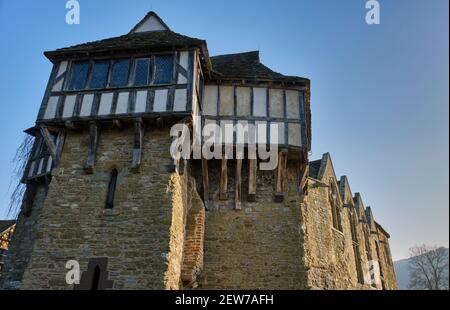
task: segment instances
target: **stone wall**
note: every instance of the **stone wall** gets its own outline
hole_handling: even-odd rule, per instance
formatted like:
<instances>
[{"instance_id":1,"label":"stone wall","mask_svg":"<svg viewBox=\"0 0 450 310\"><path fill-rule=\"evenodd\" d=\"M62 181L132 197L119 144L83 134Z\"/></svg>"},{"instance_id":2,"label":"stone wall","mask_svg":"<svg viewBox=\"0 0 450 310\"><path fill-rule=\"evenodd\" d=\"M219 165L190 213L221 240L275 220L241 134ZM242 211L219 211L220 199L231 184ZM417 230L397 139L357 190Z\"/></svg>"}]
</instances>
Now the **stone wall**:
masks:
<instances>
[{"instance_id":1,"label":"stone wall","mask_svg":"<svg viewBox=\"0 0 450 310\"><path fill-rule=\"evenodd\" d=\"M42 209L37 215L38 227L32 253L32 258L24 274L22 285L22 289L72 289L65 282L65 264L69 259L79 260L82 272L86 270L90 258L99 257L109 257L108 268L110 279L114 281L113 289L180 289L180 278L186 209L186 194L185 177L179 177L168 169L173 162L169 153L170 140L169 129L158 130L149 128L145 131L143 154L140 173L130 172L133 129L100 129L99 145L93 174L86 174L83 168L86 160L88 149L88 132L68 132L59 168L53 170L53 179L50 185L48 196ZM118 170L118 179L113 209L105 209L107 190L111 172L114 168Z\"/></svg>"},{"instance_id":2,"label":"stone wall","mask_svg":"<svg viewBox=\"0 0 450 310\"><path fill-rule=\"evenodd\" d=\"M234 160L228 160L228 200L219 200L220 161L209 161L210 190L212 197L210 208L206 213L204 268L199 284L200 289L305 289L306 275L302 260L304 243L300 231L300 197L297 191L298 177L293 163L289 163L287 177L285 199L283 203L274 203L274 171L258 171L256 202L247 202L248 182L248 169L245 159L242 170L242 210L234 210L234 186L235 164Z\"/></svg>"},{"instance_id":3,"label":"stone wall","mask_svg":"<svg viewBox=\"0 0 450 310\"><path fill-rule=\"evenodd\" d=\"M308 287L312 289L396 289L396 282L392 258L385 253L389 251L388 236L381 227L375 223L370 208L365 207L359 192L353 198L346 176L342 177L338 183L329 154L327 152L322 159L318 170L316 161L313 176L308 179L308 189L301 208L303 233L305 237L305 262L308 273ZM381 277L377 278L373 276L377 269L372 267L373 262L378 262ZM340 226L333 219L333 209L337 210L335 217L339 219ZM339 194L334 195L336 188L339 188ZM376 229L377 225L380 229Z\"/></svg>"},{"instance_id":4,"label":"stone wall","mask_svg":"<svg viewBox=\"0 0 450 310\"><path fill-rule=\"evenodd\" d=\"M146 128L140 172L131 172L133 128L116 129L101 128L96 160L93 173L88 175L84 170L89 140L87 131L68 131L59 167L52 172L52 180L48 189L43 185L39 187L30 217L20 216L7 259L5 276L2 280L3 288L40 289L73 289L65 283L66 261L74 259L80 262L81 271L86 271L90 258L107 257L109 277L113 282L113 289L380 289L396 289L396 282L387 234L379 225L376 232L368 224L360 194L353 198L349 188L340 186L336 179L330 160L325 158L328 164L321 166L318 178L308 178L306 194L299 193L299 162L288 160L283 202L274 202L276 171L257 171L256 202L248 202L248 164L244 159L242 170L242 210L234 210L235 180L235 161L228 160L228 186L226 198L219 196L221 163L217 160L209 160L210 209L205 212L203 202L198 193L203 191L200 161L191 161L179 174L175 172L169 148L172 141L168 129ZM118 179L113 209L104 209L112 169L118 169ZM379 260L383 281L376 285L370 285L369 260ZM339 228L333 220L332 206L338 207ZM333 196L333 188L340 190Z\"/></svg>"},{"instance_id":5,"label":"stone wall","mask_svg":"<svg viewBox=\"0 0 450 310\"><path fill-rule=\"evenodd\" d=\"M379 242L378 242L380 253L380 264L383 271L384 287L382 288L392 290L398 289L397 283L392 257L390 251L390 247L388 238L386 234L378 229L378 238Z\"/></svg>"},{"instance_id":6,"label":"stone wall","mask_svg":"<svg viewBox=\"0 0 450 310\"><path fill-rule=\"evenodd\" d=\"M311 179L308 182L308 193L302 205L302 220L306 246L305 260L308 271L308 287L312 289L359 289L370 288L370 286L359 284L357 267L356 263L349 216L349 210L340 206L341 210L341 214L342 232L333 227L331 205L329 199L330 184ZM360 262L364 265L364 261ZM336 181L331 179L332 182Z\"/></svg>"},{"instance_id":7,"label":"stone wall","mask_svg":"<svg viewBox=\"0 0 450 310\"><path fill-rule=\"evenodd\" d=\"M40 214L47 194L47 188L45 184L42 184L38 186L30 215L27 217L20 213L16 224L15 231L10 244L5 261L5 268L0 278L0 289L16 289L20 287L24 272L30 260L34 243L38 235L40 224L38 220Z\"/></svg>"}]
</instances>

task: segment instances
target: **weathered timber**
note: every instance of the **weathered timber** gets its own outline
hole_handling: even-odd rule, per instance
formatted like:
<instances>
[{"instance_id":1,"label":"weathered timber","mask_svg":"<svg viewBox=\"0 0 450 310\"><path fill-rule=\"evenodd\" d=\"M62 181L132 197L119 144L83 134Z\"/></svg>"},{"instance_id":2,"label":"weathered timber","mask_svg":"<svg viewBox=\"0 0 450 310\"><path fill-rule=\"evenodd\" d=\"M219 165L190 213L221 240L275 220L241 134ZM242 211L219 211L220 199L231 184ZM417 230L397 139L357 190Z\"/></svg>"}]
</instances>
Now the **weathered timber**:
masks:
<instances>
[{"instance_id":1,"label":"weathered timber","mask_svg":"<svg viewBox=\"0 0 450 310\"><path fill-rule=\"evenodd\" d=\"M236 159L236 168L235 187L235 209L237 210L241 210L242 208L241 202L242 192L242 159Z\"/></svg>"},{"instance_id":2,"label":"weathered timber","mask_svg":"<svg viewBox=\"0 0 450 310\"><path fill-rule=\"evenodd\" d=\"M219 198L222 200L226 200L228 197L227 193L228 183L228 179L227 164L228 160L226 155L224 152L221 162L221 168L220 183L220 187Z\"/></svg>"},{"instance_id":3,"label":"weathered timber","mask_svg":"<svg viewBox=\"0 0 450 310\"><path fill-rule=\"evenodd\" d=\"M118 119L113 119L112 122L114 127L120 130L122 130L123 126L122 127L122 122Z\"/></svg>"},{"instance_id":4,"label":"weathered timber","mask_svg":"<svg viewBox=\"0 0 450 310\"><path fill-rule=\"evenodd\" d=\"M45 126L41 126L40 129L41 134L46 144L50 154L51 155L53 160L56 160L57 154L56 146L54 141L53 141L49 131L47 127Z\"/></svg>"},{"instance_id":5,"label":"weathered timber","mask_svg":"<svg viewBox=\"0 0 450 310\"><path fill-rule=\"evenodd\" d=\"M144 130L144 126L142 118L139 118L134 121L134 145L132 155L132 163L131 168L133 172L138 172L141 164L142 151L143 145Z\"/></svg>"},{"instance_id":6,"label":"weathered timber","mask_svg":"<svg viewBox=\"0 0 450 310\"><path fill-rule=\"evenodd\" d=\"M306 163L304 163L301 167L300 174L300 178L299 189L301 194L304 195L306 194L306 188L307 180L309 173L309 165Z\"/></svg>"},{"instance_id":7,"label":"weathered timber","mask_svg":"<svg viewBox=\"0 0 450 310\"><path fill-rule=\"evenodd\" d=\"M257 160L255 159L249 159L248 163L249 167L248 193L248 202L252 202L256 201L256 188L257 168Z\"/></svg>"},{"instance_id":8,"label":"weathered timber","mask_svg":"<svg viewBox=\"0 0 450 310\"><path fill-rule=\"evenodd\" d=\"M287 161L287 150L284 149L279 151L278 158L278 165L276 175L276 185L275 202L283 202L284 198L284 186L286 173L285 173Z\"/></svg>"},{"instance_id":9,"label":"weathered timber","mask_svg":"<svg viewBox=\"0 0 450 310\"><path fill-rule=\"evenodd\" d=\"M98 127L96 123L97 122L91 121L89 127L89 144L87 161L85 167L85 172L89 174L93 173L93 170L95 162L96 152L98 144Z\"/></svg>"}]
</instances>

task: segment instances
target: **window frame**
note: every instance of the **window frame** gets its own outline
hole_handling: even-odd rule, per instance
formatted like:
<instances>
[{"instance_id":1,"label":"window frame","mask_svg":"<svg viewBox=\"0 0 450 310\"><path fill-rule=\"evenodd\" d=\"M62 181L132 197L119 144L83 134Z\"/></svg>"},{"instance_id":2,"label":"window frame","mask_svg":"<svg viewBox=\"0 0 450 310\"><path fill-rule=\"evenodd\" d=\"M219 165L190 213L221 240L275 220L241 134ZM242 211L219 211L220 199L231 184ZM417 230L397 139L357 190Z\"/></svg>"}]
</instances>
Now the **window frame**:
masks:
<instances>
[{"instance_id":1,"label":"window frame","mask_svg":"<svg viewBox=\"0 0 450 310\"><path fill-rule=\"evenodd\" d=\"M110 73L112 68L112 61L107 59L95 59L97 60L93 60L90 62L91 70L90 68L90 73L87 85L85 89L92 90L104 89L108 88L109 81L110 77ZM94 70L96 62L97 63L107 63L108 66L106 74L106 80L105 87L92 87L91 85L95 70Z\"/></svg>"},{"instance_id":2,"label":"window frame","mask_svg":"<svg viewBox=\"0 0 450 310\"><path fill-rule=\"evenodd\" d=\"M132 76L130 83L132 86L136 86L139 87L151 85L151 83L153 79L153 69L152 62L153 64L152 57L154 56L149 56L147 57L139 57L135 59L134 60ZM139 61L141 61L142 60L148 60L147 70L147 83L142 85L138 85L136 84L136 80L137 66Z\"/></svg>"},{"instance_id":3,"label":"window frame","mask_svg":"<svg viewBox=\"0 0 450 310\"><path fill-rule=\"evenodd\" d=\"M109 74L108 79L109 80L106 88L124 88L129 86L130 84L130 77L133 66L133 58L129 57L127 58L116 58L111 60L110 70ZM121 61L128 61L128 66L127 79L124 85L118 86L113 86L112 84L115 64Z\"/></svg>"},{"instance_id":4,"label":"window frame","mask_svg":"<svg viewBox=\"0 0 450 310\"><path fill-rule=\"evenodd\" d=\"M176 63L176 53L174 52L147 54L143 54L136 57L133 56L112 58L73 59L70 62L68 71L69 70L63 90L70 92L75 92L91 90L97 91L100 90L134 87L157 86L161 86L177 84ZM94 72L95 64L101 62L109 63L108 66L107 79L105 88L91 87ZM170 57L171 61L171 65L170 80L156 83L157 75L157 57ZM115 64L120 61L128 61L128 74L126 84L119 86L113 85L113 73ZM78 63L87 63L87 74L84 88L74 89L71 87L75 68ZM136 67L139 61L140 60L148 60L148 67L147 84L143 85L135 85L136 71Z\"/></svg>"},{"instance_id":5,"label":"window frame","mask_svg":"<svg viewBox=\"0 0 450 310\"><path fill-rule=\"evenodd\" d=\"M160 53L162 54L158 54L152 55L152 80L150 85L157 85L157 86L174 84L175 83L174 78L174 71L176 67L175 64L175 53ZM172 63L172 70L169 82L160 83L156 83L157 73L157 66L156 59L159 57L171 57Z\"/></svg>"},{"instance_id":6,"label":"window frame","mask_svg":"<svg viewBox=\"0 0 450 310\"><path fill-rule=\"evenodd\" d=\"M91 61L89 60L76 60L71 62L70 71L66 87L66 90L77 92L75 91L81 91L86 89L90 79L91 71ZM88 67L87 68L86 78L84 86L84 88L74 89L72 86L74 76L74 72L76 65L81 63L86 63Z\"/></svg>"}]
</instances>

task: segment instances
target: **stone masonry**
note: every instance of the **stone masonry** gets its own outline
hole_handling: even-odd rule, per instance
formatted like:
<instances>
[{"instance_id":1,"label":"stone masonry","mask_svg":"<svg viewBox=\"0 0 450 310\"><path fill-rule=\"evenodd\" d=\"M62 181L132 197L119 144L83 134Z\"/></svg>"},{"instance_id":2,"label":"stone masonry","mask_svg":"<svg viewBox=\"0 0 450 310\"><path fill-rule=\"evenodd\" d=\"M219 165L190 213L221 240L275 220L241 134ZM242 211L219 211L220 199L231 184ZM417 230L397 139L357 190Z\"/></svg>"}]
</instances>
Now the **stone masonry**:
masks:
<instances>
[{"instance_id":1,"label":"stone masonry","mask_svg":"<svg viewBox=\"0 0 450 310\"><path fill-rule=\"evenodd\" d=\"M153 12L149 12L127 35L45 52L46 56L54 65L34 127L25 130L35 138L22 181L27 186L22 206L0 279L0 289L243 289L368 290L397 288L387 231L376 221L371 207L365 205L360 193L352 193L347 176L337 177L329 154L310 162L311 140L310 80L302 77L282 75L264 66L257 51L209 57L206 41L175 33ZM245 144L244 159L176 158L171 156L174 124L185 125L177 137L193 145L208 146L205 141L187 139L195 132L203 130L212 124L263 125L256 130L246 132L247 142L239 141L236 129L223 135L229 139L218 146L218 154ZM250 141L277 148L277 167L273 170L255 169L264 159L249 158ZM78 261L82 281L76 285L66 282L68 261ZM222 133L213 132L212 137L220 140ZM265 152L258 147L258 156Z\"/></svg>"}]
</instances>

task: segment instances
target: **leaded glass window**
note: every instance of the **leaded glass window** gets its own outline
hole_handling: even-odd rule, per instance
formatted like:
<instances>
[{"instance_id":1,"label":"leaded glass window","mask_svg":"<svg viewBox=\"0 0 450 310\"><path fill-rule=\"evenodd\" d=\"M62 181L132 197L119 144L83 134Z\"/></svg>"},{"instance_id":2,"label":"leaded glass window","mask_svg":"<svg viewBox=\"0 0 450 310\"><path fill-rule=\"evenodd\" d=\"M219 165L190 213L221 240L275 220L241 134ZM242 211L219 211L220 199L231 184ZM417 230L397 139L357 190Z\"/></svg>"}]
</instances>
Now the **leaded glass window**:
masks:
<instances>
[{"instance_id":1,"label":"leaded glass window","mask_svg":"<svg viewBox=\"0 0 450 310\"><path fill-rule=\"evenodd\" d=\"M113 87L122 87L127 86L128 82L129 69L129 65L130 61L127 59L124 59L120 60L116 60L113 65L110 86Z\"/></svg>"},{"instance_id":2,"label":"leaded glass window","mask_svg":"<svg viewBox=\"0 0 450 310\"><path fill-rule=\"evenodd\" d=\"M165 56L159 56L155 57L155 77L154 84L167 84L172 82L173 70L173 57L172 55L169 55Z\"/></svg>"},{"instance_id":3,"label":"leaded glass window","mask_svg":"<svg viewBox=\"0 0 450 310\"><path fill-rule=\"evenodd\" d=\"M134 85L140 86L149 84L149 69L150 59L146 58L144 59L137 59L136 62L135 68Z\"/></svg>"},{"instance_id":4,"label":"leaded glass window","mask_svg":"<svg viewBox=\"0 0 450 310\"><path fill-rule=\"evenodd\" d=\"M88 76L89 66L89 62L77 62L73 64L71 79L69 85L69 90L80 90L85 88Z\"/></svg>"},{"instance_id":5,"label":"leaded glass window","mask_svg":"<svg viewBox=\"0 0 450 310\"><path fill-rule=\"evenodd\" d=\"M96 61L93 66L92 76L91 79L90 84L90 88L105 88L107 84L108 76L109 64L111 63L108 61Z\"/></svg>"}]
</instances>

